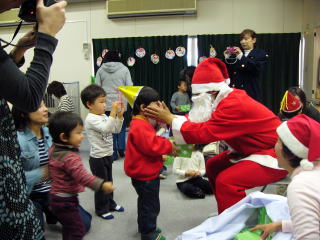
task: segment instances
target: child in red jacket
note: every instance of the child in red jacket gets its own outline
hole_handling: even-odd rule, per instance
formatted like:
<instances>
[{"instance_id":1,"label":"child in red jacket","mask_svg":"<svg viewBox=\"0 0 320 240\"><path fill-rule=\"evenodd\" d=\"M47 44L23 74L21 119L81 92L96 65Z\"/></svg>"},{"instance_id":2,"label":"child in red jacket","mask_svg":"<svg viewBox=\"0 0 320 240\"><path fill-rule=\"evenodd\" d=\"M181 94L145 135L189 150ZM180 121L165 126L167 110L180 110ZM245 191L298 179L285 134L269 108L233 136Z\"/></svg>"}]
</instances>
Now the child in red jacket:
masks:
<instances>
[{"instance_id":1,"label":"child in red jacket","mask_svg":"<svg viewBox=\"0 0 320 240\"><path fill-rule=\"evenodd\" d=\"M141 234L141 240L166 240L160 233L161 231L157 226L157 217L160 211L159 191L160 187L159 172L162 167L163 163L162 155L171 154L175 149L173 144L167 139L161 136L157 136L154 127L154 120L146 118L144 115L145 108L149 106L158 106L159 97L158 93L153 89L149 87L142 87L138 95L133 104L132 116L133 115L128 135L126 153L124 164L125 173L132 179L132 184L138 195L138 229Z\"/></svg>"}]
</instances>

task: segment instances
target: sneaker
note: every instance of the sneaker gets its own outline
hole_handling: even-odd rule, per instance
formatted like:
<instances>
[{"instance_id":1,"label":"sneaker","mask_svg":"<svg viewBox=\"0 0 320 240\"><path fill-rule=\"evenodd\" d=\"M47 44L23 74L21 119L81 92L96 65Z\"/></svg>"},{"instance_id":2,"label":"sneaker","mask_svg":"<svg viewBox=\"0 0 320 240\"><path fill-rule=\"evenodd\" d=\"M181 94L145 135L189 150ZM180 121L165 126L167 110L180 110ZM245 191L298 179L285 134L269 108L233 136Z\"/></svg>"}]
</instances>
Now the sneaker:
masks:
<instances>
[{"instance_id":1,"label":"sneaker","mask_svg":"<svg viewBox=\"0 0 320 240\"><path fill-rule=\"evenodd\" d=\"M110 213L107 213L100 215L100 217L106 220L109 220L114 218L114 216Z\"/></svg>"},{"instance_id":2,"label":"sneaker","mask_svg":"<svg viewBox=\"0 0 320 240\"><path fill-rule=\"evenodd\" d=\"M124 208L122 206L118 205L113 209L112 208L113 211L120 212L124 212Z\"/></svg>"},{"instance_id":3,"label":"sneaker","mask_svg":"<svg viewBox=\"0 0 320 240\"><path fill-rule=\"evenodd\" d=\"M163 235L159 234L155 240L166 240L166 239Z\"/></svg>"}]
</instances>

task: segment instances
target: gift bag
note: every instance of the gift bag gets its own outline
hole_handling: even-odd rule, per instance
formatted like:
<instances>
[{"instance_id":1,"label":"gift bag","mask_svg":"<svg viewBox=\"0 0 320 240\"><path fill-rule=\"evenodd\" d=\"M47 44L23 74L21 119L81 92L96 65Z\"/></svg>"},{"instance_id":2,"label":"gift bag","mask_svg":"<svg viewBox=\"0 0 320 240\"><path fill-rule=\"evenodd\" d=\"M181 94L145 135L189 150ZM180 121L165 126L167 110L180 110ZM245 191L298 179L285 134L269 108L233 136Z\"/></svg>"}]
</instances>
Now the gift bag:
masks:
<instances>
[{"instance_id":1,"label":"gift bag","mask_svg":"<svg viewBox=\"0 0 320 240\"><path fill-rule=\"evenodd\" d=\"M262 233L262 230L249 231L249 229L252 227L245 227L240 233L236 234L233 240L260 240L260 237ZM265 207L263 207L258 209L258 216L257 225L260 224L267 224L272 222L270 218L267 214ZM273 238L269 235L266 239L266 240L270 240Z\"/></svg>"}]
</instances>

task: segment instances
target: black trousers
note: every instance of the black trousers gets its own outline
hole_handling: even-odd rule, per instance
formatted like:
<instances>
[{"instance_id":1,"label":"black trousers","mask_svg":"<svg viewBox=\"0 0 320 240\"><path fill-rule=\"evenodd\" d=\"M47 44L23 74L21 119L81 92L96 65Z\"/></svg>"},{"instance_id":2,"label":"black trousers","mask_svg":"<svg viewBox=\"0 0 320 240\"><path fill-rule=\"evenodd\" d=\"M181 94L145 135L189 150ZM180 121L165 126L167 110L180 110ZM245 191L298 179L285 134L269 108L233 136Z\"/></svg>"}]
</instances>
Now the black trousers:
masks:
<instances>
[{"instance_id":1,"label":"black trousers","mask_svg":"<svg viewBox=\"0 0 320 240\"><path fill-rule=\"evenodd\" d=\"M33 191L30 195L30 198L34 204L43 229L44 229L44 223L45 223L43 214L45 214L47 224L56 224L58 220L56 217L49 208L49 192L37 192Z\"/></svg>"},{"instance_id":2,"label":"black trousers","mask_svg":"<svg viewBox=\"0 0 320 240\"><path fill-rule=\"evenodd\" d=\"M180 191L187 196L191 198L204 198L205 196L205 194L212 194L212 190L209 181L201 177L195 177L197 178L192 178L184 182L181 182L177 183L177 186Z\"/></svg>"},{"instance_id":3,"label":"black trousers","mask_svg":"<svg viewBox=\"0 0 320 240\"><path fill-rule=\"evenodd\" d=\"M112 156L105 156L107 157L100 158L96 158L90 157L89 162L90 168L92 172L92 174L105 180L106 181L113 181L112 172ZM113 199L113 193L107 194L100 190L100 191L95 192L94 196L95 206L95 211L98 216L102 215L109 212L114 209L117 205L115 201Z\"/></svg>"},{"instance_id":4,"label":"black trousers","mask_svg":"<svg viewBox=\"0 0 320 240\"><path fill-rule=\"evenodd\" d=\"M161 179L157 178L152 180L146 181L141 181L132 179L132 184L136 191L138 195L138 200L137 204L138 216L137 220L138 224L138 229L141 234L141 240L153 240L157 238L158 234L155 232L157 224L157 217L160 211L160 201L159 196L160 184L160 180Z\"/></svg>"}]
</instances>

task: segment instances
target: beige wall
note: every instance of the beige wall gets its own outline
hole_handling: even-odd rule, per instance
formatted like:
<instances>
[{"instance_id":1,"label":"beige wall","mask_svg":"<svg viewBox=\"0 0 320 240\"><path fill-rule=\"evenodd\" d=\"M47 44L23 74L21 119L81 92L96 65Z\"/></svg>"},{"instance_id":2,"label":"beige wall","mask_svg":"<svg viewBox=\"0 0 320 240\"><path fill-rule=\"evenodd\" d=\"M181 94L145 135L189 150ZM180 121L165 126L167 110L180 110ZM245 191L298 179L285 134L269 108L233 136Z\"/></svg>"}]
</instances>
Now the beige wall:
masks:
<instances>
[{"instance_id":1,"label":"beige wall","mask_svg":"<svg viewBox=\"0 0 320 240\"><path fill-rule=\"evenodd\" d=\"M91 43L92 38L130 37L135 36L170 35L177 35L186 34L190 35L205 34L239 33L245 28L251 28L255 30L259 33L268 33L301 32L303 20L303 11L305 3L304 0L198 0L198 13L196 17L160 17L135 19L117 20L108 20L106 14L106 7L104 2L70 4L67 9L67 24L57 37L59 38L59 45L54 56L54 62L51 73L50 80L71 81L80 81L80 87L82 88L89 84L89 79L92 73L92 63L93 59L85 59L82 47L83 43L87 42ZM8 28L1 28L0 35L9 38L9 33L15 30ZM85 116L86 112L82 107L82 116ZM32 56L31 53L28 56L29 60ZM22 31L27 31L25 27Z\"/></svg>"},{"instance_id":2,"label":"beige wall","mask_svg":"<svg viewBox=\"0 0 320 240\"><path fill-rule=\"evenodd\" d=\"M314 34L315 29L320 26L320 0L304 0L303 15L303 32L305 39L305 58L304 77L305 81L304 88L307 94L307 97L312 99L316 96L311 92L316 90L317 66L318 60L320 56L320 48L315 50L316 45ZM319 33L318 38L319 40Z\"/></svg>"}]
</instances>

